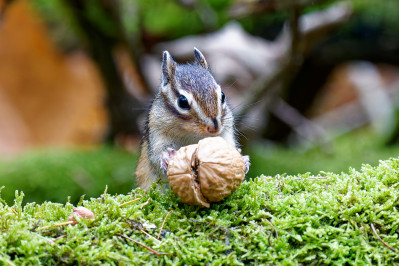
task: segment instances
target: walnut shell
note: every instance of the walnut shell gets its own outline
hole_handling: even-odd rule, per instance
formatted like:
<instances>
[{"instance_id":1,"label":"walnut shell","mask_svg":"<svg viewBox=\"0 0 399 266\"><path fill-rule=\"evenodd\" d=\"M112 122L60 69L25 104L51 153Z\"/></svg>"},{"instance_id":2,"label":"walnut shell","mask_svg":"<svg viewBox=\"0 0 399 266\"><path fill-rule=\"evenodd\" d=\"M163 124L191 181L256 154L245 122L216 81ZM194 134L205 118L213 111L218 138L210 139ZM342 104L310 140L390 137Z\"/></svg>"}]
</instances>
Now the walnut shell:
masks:
<instances>
[{"instance_id":1,"label":"walnut shell","mask_svg":"<svg viewBox=\"0 0 399 266\"><path fill-rule=\"evenodd\" d=\"M239 186L245 177L245 163L240 153L234 147L229 144L221 137L210 137L202 140L197 144L186 146L179 149L169 163L167 173L170 187L174 193L180 197L182 201L188 204L209 207L211 202L217 202L223 199L235 191Z\"/></svg>"},{"instance_id":2,"label":"walnut shell","mask_svg":"<svg viewBox=\"0 0 399 266\"><path fill-rule=\"evenodd\" d=\"M194 163L196 150L197 150L198 144L194 144L180 148L176 153L172 160L169 163L167 171L168 181L169 179L169 185L173 192L177 195L186 203L192 205L198 205L206 207L210 206L206 199L202 195L199 188L199 183L196 177L196 174L192 165Z\"/></svg>"}]
</instances>

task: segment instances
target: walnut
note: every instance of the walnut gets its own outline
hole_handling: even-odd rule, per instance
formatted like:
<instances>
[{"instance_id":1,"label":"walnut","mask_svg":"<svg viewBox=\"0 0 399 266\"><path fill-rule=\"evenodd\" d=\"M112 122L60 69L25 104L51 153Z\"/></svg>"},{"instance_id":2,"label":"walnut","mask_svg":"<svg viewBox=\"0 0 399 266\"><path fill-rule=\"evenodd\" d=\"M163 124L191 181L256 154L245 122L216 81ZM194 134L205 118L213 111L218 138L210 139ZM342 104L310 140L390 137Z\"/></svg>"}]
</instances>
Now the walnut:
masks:
<instances>
[{"instance_id":1,"label":"walnut","mask_svg":"<svg viewBox=\"0 0 399 266\"><path fill-rule=\"evenodd\" d=\"M67 221L71 221L73 222L72 225L78 224L78 221L76 220L76 216L77 217L88 219L93 219L94 217L94 216L93 212L86 208L81 206L73 209L73 212L69 217Z\"/></svg>"},{"instance_id":2,"label":"walnut","mask_svg":"<svg viewBox=\"0 0 399 266\"><path fill-rule=\"evenodd\" d=\"M167 175L170 187L174 193L180 197L187 204L203 206L209 208L210 203L220 201L235 191L239 186L245 177L246 166L241 154L221 137L210 137L202 140L197 144L186 146L179 149L169 163L167 171Z\"/></svg>"}]
</instances>

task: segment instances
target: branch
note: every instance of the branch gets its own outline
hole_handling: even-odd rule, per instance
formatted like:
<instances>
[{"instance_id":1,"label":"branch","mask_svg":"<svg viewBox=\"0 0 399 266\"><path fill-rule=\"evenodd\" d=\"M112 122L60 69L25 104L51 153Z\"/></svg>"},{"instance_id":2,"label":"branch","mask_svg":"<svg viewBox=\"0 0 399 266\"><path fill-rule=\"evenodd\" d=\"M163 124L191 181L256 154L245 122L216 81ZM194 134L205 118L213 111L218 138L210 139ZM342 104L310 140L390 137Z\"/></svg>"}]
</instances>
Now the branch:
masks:
<instances>
[{"instance_id":1,"label":"branch","mask_svg":"<svg viewBox=\"0 0 399 266\"><path fill-rule=\"evenodd\" d=\"M294 10L291 26L287 25L270 49L275 49L275 46L288 52L281 53L280 57L274 59L274 64L281 64L276 67L274 72L270 73L266 72L258 78L249 89L242 102L244 107L236 113L239 116L245 116L253 109L253 104L261 99L266 101L265 105L273 101L275 96L280 94L287 86L297 71L298 67L302 64L301 59L306 56L307 51L317 43L321 36L323 36L330 30L348 20L353 9L347 4L339 3L325 10L316 12L310 14L299 16L299 9Z\"/></svg>"},{"instance_id":2,"label":"branch","mask_svg":"<svg viewBox=\"0 0 399 266\"><path fill-rule=\"evenodd\" d=\"M272 104L268 106L268 110L281 120L291 127L298 135L307 140L314 143L325 144L329 142L330 138L325 129L321 126L308 119L304 116L298 111L294 108L288 104L282 99L278 97L276 97ZM323 147L327 150L328 147Z\"/></svg>"},{"instance_id":3,"label":"branch","mask_svg":"<svg viewBox=\"0 0 399 266\"><path fill-rule=\"evenodd\" d=\"M120 26L114 17L117 13L114 1L107 0L96 2L97 7L106 15L113 27L114 31L110 34L102 29L97 22L88 16L89 10L84 0L77 0L73 1L63 0L63 2L70 10L74 20L83 34L82 35L86 42L88 51L98 68L104 83L107 95L106 104L108 110L109 122L109 127L106 139L108 141L115 141L118 136L133 135L139 135L140 131L137 122L141 112L142 102L131 95L127 90L122 76L115 58L114 52L123 35Z\"/></svg>"},{"instance_id":4,"label":"branch","mask_svg":"<svg viewBox=\"0 0 399 266\"><path fill-rule=\"evenodd\" d=\"M396 252L396 251L393 247L389 246L386 242L385 243L377 233L375 229L373 224L370 224L372 230L375 235L380 242L385 246L391 250L391 251Z\"/></svg>"},{"instance_id":5,"label":"branch","mask_svg":"<svg viewBox=\"0 0 399 266\"><path fill-rule=\"evenodd\" d=\"M158 235L158 239L160 239L164 225L166 221L166 220L170 214L173 210L170 210L167 214L163 222Z\"/></svg>"}]
</instances>

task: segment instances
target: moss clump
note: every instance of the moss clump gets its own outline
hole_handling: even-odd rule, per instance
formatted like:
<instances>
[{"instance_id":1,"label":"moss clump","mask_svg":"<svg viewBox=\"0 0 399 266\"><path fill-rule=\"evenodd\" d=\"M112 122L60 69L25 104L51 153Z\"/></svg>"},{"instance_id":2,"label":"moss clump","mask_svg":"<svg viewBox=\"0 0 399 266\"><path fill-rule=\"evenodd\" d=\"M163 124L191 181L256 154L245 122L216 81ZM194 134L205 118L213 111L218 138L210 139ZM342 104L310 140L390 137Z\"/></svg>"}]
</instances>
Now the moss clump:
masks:
<instances>
[{"instance_id":1,"label":"moss clump","mask_svg":"<svg viewBox=\"0 0 399 266\"><path fill-rule=\"evenodd\" d=\"M0 258L4 263L53 264L96 264L100 263L121 264L142 263L163 264L243 264L278 263L300 264L391 264L399 262L399 243L398 239L399 225L399 159L382 160L376 168L365 164L360 171L352 169L347 173L337 174L325 173L315 178L308 174L296 176L259 177L243 183L239 189L225 200L206 209L185 205L175 196L169 192L165 195L154 189L147 193L137 189L126 195L112 195L105 193L99 197L80 201L79 205L83 205L94 212L95 220L81 220L77 226L68 225L36 231L40 227L66 221L74 206L69 203L63 204L46 202L41 204L29 203L22 207L23 193L17 193L14 204L10 207L4 202L0 203ZM159 241L156 239L167 214L172 211L166 220ZM157 255L133 241L138 242L160 253L168 253ZM125 206L119 205L137 198L141 199ZM147 232L151 237L146 236L143 231ZM371 225L376 229L374 234Z\"/></svg>"}]
</instances>

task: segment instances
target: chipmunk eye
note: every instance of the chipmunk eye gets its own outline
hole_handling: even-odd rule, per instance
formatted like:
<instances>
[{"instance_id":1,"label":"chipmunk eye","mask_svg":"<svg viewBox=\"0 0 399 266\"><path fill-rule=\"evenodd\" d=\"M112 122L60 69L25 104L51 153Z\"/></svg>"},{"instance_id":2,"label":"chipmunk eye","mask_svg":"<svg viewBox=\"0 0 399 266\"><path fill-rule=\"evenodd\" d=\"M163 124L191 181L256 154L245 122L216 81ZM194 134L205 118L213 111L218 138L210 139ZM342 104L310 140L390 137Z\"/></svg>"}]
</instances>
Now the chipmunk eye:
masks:
<instances>
[{"instance_id":1,"label":"chipmunk eye","mask_svg":"<svg viewBox=\"0 0 399 266\"><path fill-rule=\"evenodd\" d=\"M225 95L222 91L221 95L221 99L222 105L225 101Z\"/></svg>"},{"instance_id":2,"label":"chipmunk eye","mask_svg":"<svg viewBox=\"0 0 399 266\"><path fill-rule=\"evenodd\" d=\"M182 95L180 95L178 99L178 106L183 109L188 110L190 109L190 106L188 101L186 97Z\"/></svg>"}]
</instances>

